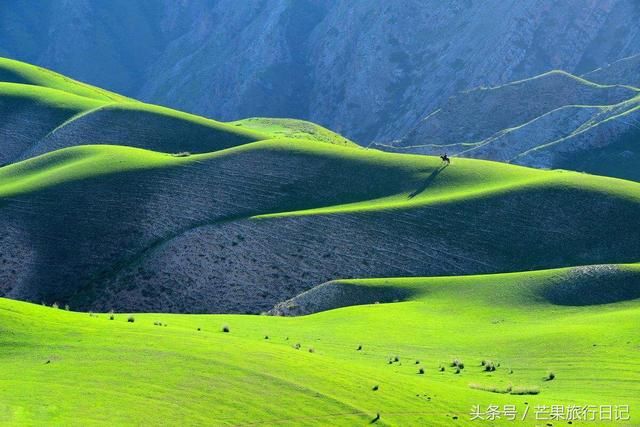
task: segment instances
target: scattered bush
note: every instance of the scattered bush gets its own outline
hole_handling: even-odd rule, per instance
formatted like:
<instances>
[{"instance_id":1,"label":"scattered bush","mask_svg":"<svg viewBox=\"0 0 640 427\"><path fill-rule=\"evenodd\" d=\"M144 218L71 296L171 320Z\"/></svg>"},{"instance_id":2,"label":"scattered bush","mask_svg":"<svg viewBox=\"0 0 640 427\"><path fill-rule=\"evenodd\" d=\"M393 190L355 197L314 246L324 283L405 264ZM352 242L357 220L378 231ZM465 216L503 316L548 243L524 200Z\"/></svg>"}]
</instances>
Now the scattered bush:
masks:
<instances>
[{"instance_id":1,"label":"scattered bush","mask_svg":"<svg viewBox=\"0 0 640 427\"><path fill-rule=\"evenodd\" d=\"M424 374L425 372L424 368L420 367L422 368L419 368L418 373L419 374Z\"/></svg>"},{"instance_id":2,"label":"scattered bush","mask_svg":"<svg viewBox=\"0 0 640 427\"><path fill-rule=\"evenodd\" d=\"M440 365L438 370L440 371L438 372L443 372L445 371L445 367L441 365Z\"/></svg>"},{"instance_id":3,"label":"scattered bush","mask_svg":"<svg viewBox=\"0 0 640 427\"><path fill-rule=\"evenodd\" d=\"M64 308L66 311L70 311L70 308L68 304L65 304Z\"/></svg>"},{"instance_id":4,"label":"scattered bush","mask_svg":"<svg viewBox=\"0 0 640 427\"><path fill-rule=\"evenodd\" d=\"M451 367L455 367L460 369L464 369L464 365L461 360L460 360L456 358L456 359L453 360L450 365Z\"/></svg>"},{"instance_id":5,"label":"scattered bush","mask_svg":"<svg viewBox=\"0 0 640 427\"><path fill-rule=\"evenodd\" d=\"M312 347L308 349L309 353L315 353L315 351L313 347Z\"/></svg>"},{"instance_id":6,"label":"scattered bush","mask_svg":"<svg viewBox=\"0 0 640 427\"><path fill-rule=\"evenodd\" d=\"M379 389L379 385L374 385L376 386L373 386L372 390L375 391L377 391Z\"/></svg>"},{"instance_id":7,"label":"scattered bush","mask_svg":"<svg viewBox=\"0 0 640 427\"><path fill-rule=\"evenodd\" d=\"M135 320L134 316L130 316L127 318L127 322L131 323L135 322Z\"/></svg>"},{"instance_id":8,"label":"scattered bush","mask_svg":"<svg viewBox=\"0 0 640 427\"><path fill-rule=\"evenodd\" d=\"M191 155L191 154L192 153L184 151L186 152L180 152L172 154L175 157L187 157Z\"/></svg>"},{"instance_id":9,"label":"scattered bush","mask_svg":"<svg viewBox=\"0 0 640 427\"><path fill-rule=\"evenodd\" d=\"M393 360L395 361L393 362L399 362L400 360L398 356L395 356Z\"/></svg>"},{"instance_id":10,"label":"scattered bush","mask_svg":"<svg viewBox=\"0 0 640 427\"><path fill-rule=\"evenodd\" d=\"M264 339L267 340L269 339L269 336L267 335L265 335Z\"/></svg>"},{"instance_id":11,"label":"scattered bush","mask_svg":"<svg viewBox=\"0 0 640 427\"><path fill-rule=\"evenodd\" d=\"M227 333L231 332L230 331L230 329L228 325L223 325L222 330L222 332Z\"/></svg>"},{"instance_id":12,"label":"scattered bush","mask_svg":"<svg viewBox=\"0 0 640 427\"><path fill-rule=\"evenodd\" d=\"M550 381L555 379L555 373L551 371L549 372L548 372L544 379L546 381Z\"/></svg>"},{"instance_id":13,"label":"scattered bush","mask_svg":"<svg viewBox=\"0 0 640 427\"><path fill-rule=\"evenodd\" d=\"M460 374L461 371L460 368L456 367L455 371L453 372L456 374Z\"/></svg>"},{"instance_id":14,"label":"scattered bush","mask_svg":"<svg viewBox=\"0 0 640 427\"><path fill-rule=\"evenodd\" d=\"M52 308L57 309L59 308L59 306L57 302L55 302L52 304Z\"/></svg>"},{"instance_id":15,"label":"scattered bush","mask_svg":"<svg viewBox=\"0 0 640 427\"><path fill-rule=\"evenodd\" d=\"M363 348L364 347L360 344L357 348L357 351L361 351Z\"/></svg>"},{"instance_id":16,"label":"scattered bush","mask_svg":"<svg viewBox=\"0 0 640 427\"><path fill-rule=\"evenodd\" d=\"M483 366L484 366L484 371L488 372L492 372L496 370L496 366L493 362L488 360L487 362L486 360Z\"/></svg>"},{"instance_id":17,"label":"scattered bush","mask_svg":"<svg viewBox=\"0 0 640 427\"><path fill-rule=\"evenodd\" d=\"M416 360L415 363L416 365L420 364L420 360Z\"/></svg>"},{"instance_id":18,"label":"scattered bush","mask_svg":"<svg viewBox=\"0 0 640 427\"><path fill-rule=\"evenodd\" d=\"M201 331L201 328L199 327L198 326L197 331Z\"/></svg>"},{"instance_id":19,"label":"scattered bush","mask_svg":"<svg viewBox=\"0 0 640 427\"><path fill-rule=\"evenodd\" d=\"M299 350L301 348L301 344L300 343L296 343L294 347L295 349Z\"/></svg>"}]
</instances>

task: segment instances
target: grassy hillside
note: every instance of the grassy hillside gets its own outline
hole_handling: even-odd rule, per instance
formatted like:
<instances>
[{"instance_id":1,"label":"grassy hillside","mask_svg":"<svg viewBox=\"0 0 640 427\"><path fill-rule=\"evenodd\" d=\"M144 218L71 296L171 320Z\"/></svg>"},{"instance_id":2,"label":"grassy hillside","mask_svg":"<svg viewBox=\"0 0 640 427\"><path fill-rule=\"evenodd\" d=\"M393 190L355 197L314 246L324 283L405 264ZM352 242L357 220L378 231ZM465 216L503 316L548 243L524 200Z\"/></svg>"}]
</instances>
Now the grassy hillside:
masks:
<instances>
[{"instance_id":1,"label":"grassy hillside","mask_svg":"<svg viewBox=\"0 0 640 427\"><path fill-rule=\"evenodd\" d=\"M76 81L42 68L0 57L0 114L3 118L0 131L3 148L0 153L0 165L22 160L62 148L90 144L108 144L129 146L170 153L190 154L211 152L251 142L283 136L326 143L356 146L352 142L318 125L298 120L253 118L229 124L158 106L143 103Z\"/></svg>"},{"instance_id":2,"label":"grassy hillside","mask_svg":"<svg viewBox=\"0 0 640 427\"><path fill-rule=\"evenodd\" d=\"M536 425L535 408L540 405L629 405L636 425L640 364L637 328L640 312L640 267L636 264L640 251L640 183L559 170L545 171L487 161L455 158L447 167L436 157L395 154L361 148L323 127L297 120L255 118L225 123L122 98L35 67L0 60L0 136L3 145L0 178L0 296L0 317L0 424L44 425L143 424L219 425L284 424L470 425L472 405L515 404L519 412L532 408L524 425ZM603 87L555 73L591 93L629 91L626 87ZM73 309L101 311L99 315L41 306L39 302ZM267 311L303 317L247 316ZM605 107L600 113L614 117L627 110ZM195 315L167 313L237 313Z\"/></svg>"},{"instance_id":3,"label":"grassy hillside","mask_svg":"<svg viewBox=\"0 0 640 427\"><path fill-rule=\"evenodd\" d=\"M0 58L0 82L18 83L43 87L59 90L74 95L106 102L131 102L133 100L112 92L107 91L69 78L65 76L44 68L7 58Z\"/></svg>"},{"instance_id":4,"label":"grassy hillside","mask_svg":"<svg viewBox=\"0 0 640 427\"><path fill-rule=\"evenodd\" d=\"M640 269L636 265L594 267L577 272L568 269L503 275L445 278L386 279L344 282L346 286L404 288L413 294L404 302L350 307L298 318L262 316L135 314L133 323L127 322L129 315L116 313L111 321L108 314L91 315L0 299L0 371L2 379L0 420L4 423L85 425L116 424L317 425L322 424L343 425L366 424L380 413L379 425L487 425L469 418L473 405L480 405L482 412L490 405L516 405L519 419L529 406L526 421L517 425L540 425L534 415L539 405L630 405L632 420L601 425L636 425L640 363L637 330L640 312L638 296ZM622 274L634 293L609 304L573 304L585 291L608 292L610 280L590 282L591 289L581 288L585 274L597 278L600 271L610 279ZM458 374L450 365L455 358L465 365ZM497 370L485 372L482 361L491 361ZM558 304L553 294L563 294L569 304ZM503 417L491 425L514 425ZM541 421L563 425L568 421ZM556 378L547 381L550 370ZM231 332L221 332L225 324Z\"/></svg>"},{"instance_id":5,"label":"grassy hillside","mask_svg":"<svg viewBox=\"0 0 640 427\"><path fill-rule=\"evenodd\" d=\"M637 180L638 153L636 135L640 101L638 89L628 85L635 57L585 76L613 84L603 85L560 71L553 71L527 79L492 88L480 88L458 94L421 120L413 130L403 138L388 144L374 145L387 151L427 154L431 155L446 152L457 157L488 159L542 168L563 168L600 174L604 172L621 178Z\"/></svg>"},{"instance_id":6,"label":"grassy hillside","mask_svg":"<svg viewBox=\"0 0 640 427\"><path fill-rule=\"evenodd\" d=\"M640 251L640 230L637 219L640 185L625 181L561 171L541 171L492 162L458 159L445 168L437 158L397 155L306 140L285 139L255 142L204 154L181 157L127 147L89 146L67 148L0 168L0 223L8 232L0 238L0 258L11 267L1 271L3 295L33 301L68 303L75 307L101 309L207 312L259 312L329 279L488 273L600 263L633 262Z\"/></svg>"},{"instance_id":7,"label":"grassy hillside","mask_svg":"<svg viewBox=\"0 0 640 427\"><path fill-rule=\"evenodd\" d=\"M250 118L228 123L233 125L254 130L263 133L268 134L273 138L312 139L334 144L348 146L356 146L358 145L340 135L314 123L302 120L275 118Z\"/></svg>"}]
</instances>

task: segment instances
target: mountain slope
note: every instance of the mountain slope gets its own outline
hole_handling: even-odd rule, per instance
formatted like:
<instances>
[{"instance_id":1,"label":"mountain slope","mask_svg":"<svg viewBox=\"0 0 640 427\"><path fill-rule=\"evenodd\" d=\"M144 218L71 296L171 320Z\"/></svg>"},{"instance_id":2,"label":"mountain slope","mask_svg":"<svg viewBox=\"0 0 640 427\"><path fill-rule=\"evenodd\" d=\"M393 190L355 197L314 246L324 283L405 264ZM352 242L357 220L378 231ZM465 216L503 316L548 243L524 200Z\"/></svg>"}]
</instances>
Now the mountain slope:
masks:
<instances>
[{"instance_id":1,"label":"mountain slope","mask_svg":"<svg viewBox=\"0 0 640 427\"><path fill-rule=\"evenodd\" d=\"M634 142L638 140L638 115L640 111L640 92L636 88L626 85L600 85L563 72L555 71L524 80L493 88L481 88L459 94L449 99L447 103L424 118L407 136L390 144L374 144L379 148L390 151L430 154L448 153L455 156L496 160L543 168L564 168L609 175L629 179L639 180L640 153Z\"/></svg>"},{"instance_id":2,"label":"mountain slope","mask_svg":"<svg viewBox=\"0 0 640 427\"><path fill-rule=\"evenodd\" d=\"M0 5L0 54L45 66L71 76L146 101L224 120L263 115L304 119L325 125L364 145L374 141L392 141L408 133L417 122L456 93L481 86L496 86L556 69L581 74L640 52L639 8L636 0L604 0L599 2L539 0L521 2L458 0L425 0L352 2L336 0L270 0L232 4L227 0L191 3L159 0L97 2L63 2L47 0L27 5L7 0Z\"/></svg>"},{"instance_id":3,"label":"mountain slope","mask_svg":"<svg viewBox=\"0 0 640 427\"><path fill-rule=\"evenodd\" d=\"M445 169L435 158L391 154L302 140L273 140L247 144L213 153L180 157L123 147L99 146L69 148L2 168L0 220L7 231L1 240L3 269L3 295L21 299L67 302L76 307L101 309L207 312L260 312L324 281L339 278L484 273L635 260L640 252L637 216L640 193L639 184L566 172L546 172L495 163L461 159Z\"/></svg>"}]
</instances>

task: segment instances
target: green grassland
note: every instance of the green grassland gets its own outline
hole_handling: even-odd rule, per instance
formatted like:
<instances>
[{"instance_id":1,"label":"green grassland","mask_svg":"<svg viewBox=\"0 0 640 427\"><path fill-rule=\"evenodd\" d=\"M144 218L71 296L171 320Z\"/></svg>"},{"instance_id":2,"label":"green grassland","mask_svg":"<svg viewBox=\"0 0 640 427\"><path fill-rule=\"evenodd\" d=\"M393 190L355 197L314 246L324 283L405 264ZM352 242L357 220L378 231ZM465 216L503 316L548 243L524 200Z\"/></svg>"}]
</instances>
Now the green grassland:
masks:
<instances>
[{"instance_id":1,"label":"green grassland","mask_svg":"<svg viewBox=\"0 0 640 427\"><path fill-rule=\"evenodd\" d=\"M480 425L469 417L473 405L516 405L520 416L530 407L524 425L566 425L566 421L536 421L535 408L540 405L630 405L632 426L639 424L640 352L640 266L640 183L561 170L539 170L487 161L455 158L446 168L437 157L385 153L359 147L325 128L297 120L256 118L224 123L120 97L39 68L8 60L0 60L0 114L7 118L0 132L4 146L0 182L0 295L37 303L0 298L0 424L43 425L366 425ZM165 311L191 312L258 313L277 306L271 313L305 314L299 317L229 314L170 314ZM40 305L39 301L70 303L72 311ZM481 361L491 361L497 369L486 372ZM514 425L503 417L489 425ZM459 371L451 363L455 358L465 364ZM80 307L101 313L74 312Z\"/></svg>"},{"instance_id":2,"label":"green grassland","mask_svg":"<svg viewBox=\"0 0 640 427\"><path fill-rule=\"evenodd\" d=\"M5 118L0 133L3 149L0 153L0 164L6 164L66 147L89 144L107 144L124 145L164 152L188 154L211 152L251 142L280 137L287 137L340 145L355 146L352 142L329 130L302 120L257 118L228 123L221 122L159 106L143 103L79 82L45 69L10 59L0 58L0 114Z\"/></svg>"},{"instance_id":3,"label":"green grassland","mask_svg":"<svg viewBox=\"0 0 640 427\"><path fill-rule=\"evenodd\" d=\"M387 279L349 282L352 286L377 287L407 287L415 293L407 301L344 308L297 318L263 316L135 314L135 323L127 323L128 315L116 313L113 321L108 314L90 315L0 299L1 390L0 419L6 423L82 425L95 424L163 424L167 423L221 425L363 425L380 413L379 425L477 425L469 419L472 406L516 404L521 416L526 406L531 408L525 425L535 425L536 405L630 405L634 424L637 418L640 351L637 328L640 312L639 300L625 300L603 305L557 305L546 297L550 283L571 296L573 281L567 269L503 275L450 278ZM537 395L500 394L470 388L471 384L490 387L537 390ZM481 360L492 360L497 367L494 372L484 372ZM465 364L459 375L449 364L456 358ZM620 270L638 276L640 267L620 266ZM543 380L550 370L557 376L551 381ZM492 424L509 426L514 422L503 420ZM229 326L230 333L221 332L223 325Z\"/></svg>"}]
</instances>

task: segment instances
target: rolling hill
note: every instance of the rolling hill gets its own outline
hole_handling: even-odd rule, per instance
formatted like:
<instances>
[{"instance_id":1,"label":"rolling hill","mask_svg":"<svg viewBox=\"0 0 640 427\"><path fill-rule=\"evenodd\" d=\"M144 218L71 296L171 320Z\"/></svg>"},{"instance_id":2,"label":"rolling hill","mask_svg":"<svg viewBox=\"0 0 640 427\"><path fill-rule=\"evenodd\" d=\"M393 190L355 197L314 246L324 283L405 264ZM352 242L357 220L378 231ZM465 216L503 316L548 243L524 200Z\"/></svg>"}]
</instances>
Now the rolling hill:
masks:
<instances>
[{"instance_id":1,"label":"rolling hill","mask_svg":"<svg viewBox=\"0 0 640 427\"><path fill-rule=\"evenodd\" d=\"M185 154L210 152L243 144L285 135L291 137L344 145L354 145L351 141L317 125L297 120L257 118L228 124L158 106L138 102L70 79L45 69L16 61L0 58L0 113L4 119L0 127L3 149L0 153L0 164L6 164L62 148L90 144L105 144L126 145L158 151Z\"/></svg>"},{"instance_id":2,"label":"rolling hill","mask_svg":"<svg viewBox=\"0 0 640 427\"><path fill-rule=\"evenodd\" d=\"M286 424L474 425L470 413L475 405L516 405L519 411L544 405L609 405L632 408L627 424L637 423L640 356L637 329L640 309L640 183L562 170L549 171L484 160L456 158L446 166L437 157L392 153L363 148L325 128L300 120L256 118L224 123L112 95L26 65L30 78L0 83L0 106L3 165L0 169L0 356L0 423L86 425L120 424L265 425ZM552 73L553 78L568 79L591 100L602 97L621 105L634 88L593 85L567 75ZM539 425L532 412L523 424ZM504 418L492 424L511 425Z\"/></svg>"},{"instance_id":3,"label":"rolling hill","mask_svg":"<svg viewBox=\"0 0 640 427\"><path fill-rule=\"evenodd\" d=\"M640 364L637 325L640 309L638 297L640 270L637 265L619 265L486 276L389 279L344 282L374 296L380 287L408 290L405 302L349 307L297 318L262 316L220 315L134 314L132 324L127 314L88 314L0 299L0 372L2 377L0 421L4 423L87 425L119 424L272 425L356 425L370 423L380 414L379 425L492 425L589 424L580 417L581 408L598 411L600 405L612 405L612 414L624 415L627 404L629 420L605 421L599 425L636 425ZM518 422L501 417L493 421L471 421L474 404L484 413L490 405L515 405ZM607 293L626 282L627 294L603 304L583 300L585 293ZM549 420L550 405L579 408L572 419ZM449 365L456 359L465 366L458 371ZM487 372L481 362L497 368ZM595 278L586 284L580 279L586 276ZM545 381L551 370L556 378Z\"/></svg>"},{"instance_id":4,"label":"rolling hill","mask_svg":"<svg viewBox=\"0 0 640 427\"><path fill-rule=\"evenodd\" d=\"M293 120L256 118L223 123L139 102L101 100L78 95L74 82L64 80L68 86L57 89L25 83L6 83L0 99L11 118L4 127L5 161L14 162L0 169L0 222L5 231L0 238L1 295L37 302L67 303L76 308L95 310L258 313L328 280L350 278L479 274L607 263L634 262L640 250L637 220L640 186L631 182L560 171L540 171L492 162L458 159L449 167L430 157L393 154L361 148L330 131L310 123ZM606 96L618 100L633 89L618 87L583 86L585 82L560 73L552 76L582 87L585 97ZM25 65L34 82L47 82L48 74Z\"/></svg>"},{"instance_id":5,"label":"rolling hill","mask_svg":"<svg viewBox=\"0 0 640 427\"><path fill-rule=\"evenodd\" d=\"M640 198L640 184L567 172L547 172L488 162L461 159L445 169L433 158L382 153L310 141L281 139L256 142L212 153L182 157L118 146L83 146L59 150L0 169L1 220L6 232L1 243L2 262L13 266L3 270L4 295L26 300L67 303L80 308L193 312L260 312L317 284L335 278L490 273L587 264L634 261L640 251L640 230L636 220Z\"/></svg>"}]
</instances>

